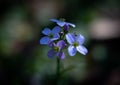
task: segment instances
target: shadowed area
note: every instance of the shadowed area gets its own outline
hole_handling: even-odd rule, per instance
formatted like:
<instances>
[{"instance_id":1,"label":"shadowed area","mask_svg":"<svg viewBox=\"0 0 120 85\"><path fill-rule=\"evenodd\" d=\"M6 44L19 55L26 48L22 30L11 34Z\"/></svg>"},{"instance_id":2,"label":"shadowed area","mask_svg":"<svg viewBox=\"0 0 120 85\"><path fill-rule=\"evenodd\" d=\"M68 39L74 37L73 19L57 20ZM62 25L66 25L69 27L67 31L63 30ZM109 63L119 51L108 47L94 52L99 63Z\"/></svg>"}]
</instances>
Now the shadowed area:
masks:
<instances>
[{"instance_id":1,"label":"shadowed area","mask_svg":"<svg viewBox=\"0 0 120 85\"><path fill-rule=\"evenodd\" d=\"M85 41L84 45L88 50L88 54L85 56L77 52L77 54L73 57L69 56L67 48L64 50L65 54L65 59L60 61L62 64L62 70L59 80L58 85L116 85L120 85L120 54L119 50L120 46L120 0L0 0L0 85L56 85L56 57L50 58L47 57L47 53L50 49L49 47L40 44L40 39L45 35L41 33L44 28L48 28L52 29L56 24L50 21L50 19L57 19L64 18L66 22L74 23L77 26L74 28L70 27L69 32L77 34L81 34L85 37Z\"/></svg>"}]
</instances>

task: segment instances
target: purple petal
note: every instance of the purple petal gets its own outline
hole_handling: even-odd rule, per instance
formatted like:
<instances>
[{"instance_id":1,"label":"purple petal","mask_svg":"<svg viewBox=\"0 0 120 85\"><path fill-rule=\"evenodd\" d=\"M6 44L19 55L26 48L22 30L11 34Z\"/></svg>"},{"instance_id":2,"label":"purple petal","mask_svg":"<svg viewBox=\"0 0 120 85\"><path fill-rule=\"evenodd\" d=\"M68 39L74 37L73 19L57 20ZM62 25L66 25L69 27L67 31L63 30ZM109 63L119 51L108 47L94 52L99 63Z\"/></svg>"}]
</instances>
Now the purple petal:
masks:
<instances>
[{"instance_id":1,"label":"purple petal","mask_svg":"<svg viewBox=\"0 0 120 85\"><path fill-rule=\"evenodd\" d=\"M84 36L80 35L78 35L77 38L77 40L81 46L83 44L85 40Z\"/></svg>"},{"instance_id":2,"label":"purple petal","mask_svg":"<svg viewBox=\"0 0 120 85\"><path fill-rule=\"evenodd\" d=\"M74 34L70 33L68 33L67 35L66 33L66 38L68 43L71 44L73 44L76 40L76 38Z\"/></svg>"},{"instance_id":3,"label":"purple petal","mask_svg":"<svg viewBox=\"0 0 120 85\"><path fill-rule=\"evenodd\" d=\"M57 53L52 50L49 50L47 54L47 55L49 58L53 58Z\"/></svg>"},{"instance_id":4,"label":"purple petal","mask_svg":"<svg viewBox=\"0 0 120 85\"><path fill-rule=\"evenodd\" d=\"M76 27L74 24L70 23L67 24L71 26L73 27Z\"/></svg>"},{"instance_id":5,"label":"purple petal","mask_svg":"<svg viewBox=\"0 0 120 85\"><path fill-rule=\"evenodd\" d=\"M40 44L48 44L48 43L50 40L48 36L44 36L46 37L42 37L40 40Z\"/></svg>"},{"instance_id":6,"label":"purple petal","mask_svg":"<svg viewBox=\"0 0 120 85\"><path fill-rule=\"evenodd\" d=\"M64 59L65 57L65 56L64 52L60 52L59 51L58 56L60 59Z\"/></svg>"},{"instance_id":7,"label":"purple petal","mask_svg":"<svg viewBox=\"0 0 120 85\"><path fill-rule=\"evenodd\" d=\"M55 44L53 41L49 41L51 42L48 42L48 46L52 48L56 45Z\"/></svg>"},{"instance_id":8,"label":"purple petal","mask_svg":"<svg viewBox=\"0 0 120 85\"><path fill-rule=\"evenodd\" d=\"M64 30L67 31L68 31L69 27L69 25L67 24L64 25Z\"/></svg>"},{"instance_id":9,"label":"purple petal","mask_svg":"<svg viewBox=\"0 0 120 85\"><path fill-rule=\"evenodd\" d=\"M78 52L79 52L84 55L85 55L89 52L88 51L84 46L80 45L76 47Z\"/></svg>"},{"instance_id":10,"label":"purple petal","mask_svg":"<svg viewBox=\"0 0 120 85\"><path fill-rule=\"evenodd\" d=\"M60 32L61 28L59 26L55 26L52 31L52 33L56 34Z\"/></svg>"},{"instance_id":11,"label":"purple petal","mask_svg":"<svg viewBox=\"0 0 120 85\"><path fill-rule=\"evenodd\" d=\"M75 55L77 51L75 47L71 45L68 47L68 52L70 56L74 56Z\"/></svg>"},{"instance_id":12,"label":"purple petal","mask_svg":"<svg viewBox=\"0 0 120 85\"><path fill-rule=\"evenodd\" d=\"M42 32L43 34L48 35L52 32L51 31L49 28L45 28Z\"/></svg>"},{"instance_id":13,"label":"purple petal","mask_svg":"<svg viewBox=\"0 0 120 85\"><path fill-rule=\"evenodd\" d=\"M63 40L59 40L61 41L58 41L57 45L60 49L60 50L66 46L66 44Z\"/></svg>"}]
</instances>

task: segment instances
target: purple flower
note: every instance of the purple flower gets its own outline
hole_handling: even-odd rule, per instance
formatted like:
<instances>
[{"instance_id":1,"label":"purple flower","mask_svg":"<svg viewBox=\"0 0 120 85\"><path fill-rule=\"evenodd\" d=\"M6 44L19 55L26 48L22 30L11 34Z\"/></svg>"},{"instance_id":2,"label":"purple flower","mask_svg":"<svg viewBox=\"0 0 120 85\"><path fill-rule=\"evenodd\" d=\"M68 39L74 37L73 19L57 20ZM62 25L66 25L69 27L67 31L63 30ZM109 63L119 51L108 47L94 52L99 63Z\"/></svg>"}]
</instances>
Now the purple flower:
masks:
<instances>
[{"instance_id":1,"label":"purple flower","mask_svg":"<svg viewBox=\"0 0 120 85\"><path fill-rule=\"evenodd\" d=\"M55 26L51 31L49 28L45 28L42 32L42 33L47 36L42 37L40 40L40 44L47 44L51 41L53 41L59 39L60 35L59 37L59 33L61 29L59 26Z\"/></svg>"},{"instance_id":2,"label":"purple flower","mask_svg":"<svg viewBox=\"0 0 120 85\"><path fill-rule=\"evenodd\" d=\"M51 51L50 49L47 54L49 58L51 58L55 56L59 57L60 59L64 59L65 57L64 51L63 53L62 50L65 46L66 45L64 41L62 40L58 41L56 45L54 42L50 42L48 45L51 47Z\"/></svg>"},{"instance_id":3,"label":"purple flower","mask_svg":"<svg viewBox=\"0 0 120 85\"><path fill-rule=\"evenodd\" d=\"M70 45L68 48L68 52L70 56L74 56L75 55L77 51L84 55L86 55L88 51L82 44L83 44L85 39L84 38L82 35L77 35L77 36L71 33L70 33L66 34L66 36L67 41Z\"/></svg>"},{"instance_id":4,"label":"purple flower","mask_svg":"<svg viewBox=\"0 0 120 85\"><path fill-rule=\"evenodd\" d=\"M66 23L63 19L59 20L54 19L50 19L50 21L58 23L56 24L60 26L60 27L64 27L64 30L68 31L69 27L70 26L75 27L75 25L71 23L67 22Z\"/></svg>"}]
</instances>

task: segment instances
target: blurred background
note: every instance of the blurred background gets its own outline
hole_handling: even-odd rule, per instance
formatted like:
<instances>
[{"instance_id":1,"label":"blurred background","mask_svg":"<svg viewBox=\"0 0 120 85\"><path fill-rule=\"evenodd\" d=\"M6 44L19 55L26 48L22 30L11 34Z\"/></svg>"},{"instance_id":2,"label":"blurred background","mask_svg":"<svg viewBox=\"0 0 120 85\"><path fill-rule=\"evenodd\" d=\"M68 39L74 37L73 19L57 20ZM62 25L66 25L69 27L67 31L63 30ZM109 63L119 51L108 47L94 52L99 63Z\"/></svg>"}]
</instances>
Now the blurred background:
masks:
<instances>
[{"instance_id":1,"label":"blurred background","mask_svg":"<svg viewBox=\"0 0 120 85\"><path fill-rule=\"evenodd\" d=\"M48 19L55 18L57 19L65 17L66 21L76 24L76 28L70 28L70 32L81 33L86 38L84 45L88 49L88 53L85 57L81 54L77 53L77 55L73 57L69 56L66 50L66 58L60 62L62 62L65 68L70 69L64 72L62 77L59 81L59 85L116 85L120 85L120 40L119 42L120 36L120 0L0 0L0 85L54 85L54 81L55 81L54 77L56 69L56 58L50 59L47 56L48 46L40 45L39 40L43 36L41 32L45 27L51 28L55 26L55 23L51 23Z\"/></svg>"}]
</instances>

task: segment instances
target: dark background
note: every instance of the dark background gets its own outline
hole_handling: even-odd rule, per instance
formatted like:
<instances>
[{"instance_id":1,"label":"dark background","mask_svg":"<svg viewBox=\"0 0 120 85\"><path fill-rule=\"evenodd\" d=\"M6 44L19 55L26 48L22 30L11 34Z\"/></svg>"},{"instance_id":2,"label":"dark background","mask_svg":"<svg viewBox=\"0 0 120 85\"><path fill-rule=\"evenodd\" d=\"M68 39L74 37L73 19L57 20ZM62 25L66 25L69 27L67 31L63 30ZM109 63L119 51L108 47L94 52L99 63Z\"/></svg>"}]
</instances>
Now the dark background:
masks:
<instances>
[{"instance_id":1,"label":"dark background","mask_svg":"<svg viewBox=\"0 0 120 85\"><path fill-rule=\"evenodd\" d=\"M54 76L56 68L56 58L49 59L46 54L49 48L46 46L39 44L39 41L42 36L41 31L46 27L52 28L56 25L52 23L48 19L55 18L57 19L65 17L66 21L74 23L76 26L76 28L71 28L70 31L71 32L81 33L86 39L84 46L88 49L88 55L84 56L78 53L75 57L71 57L66 53L66 58L62 62L65 68L71 67L70 70L63 74L64 76L59 80L59 85L120 85L120 41L119 42L120 36L120 0L0 0L0 85L54 85Z\"/></svg>"}]
</instances>

